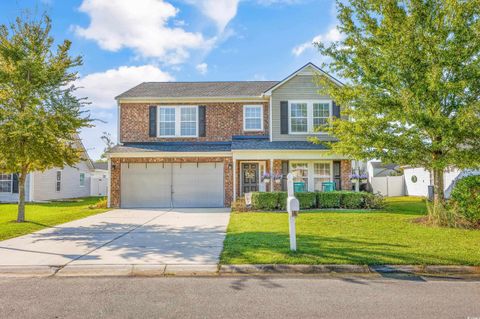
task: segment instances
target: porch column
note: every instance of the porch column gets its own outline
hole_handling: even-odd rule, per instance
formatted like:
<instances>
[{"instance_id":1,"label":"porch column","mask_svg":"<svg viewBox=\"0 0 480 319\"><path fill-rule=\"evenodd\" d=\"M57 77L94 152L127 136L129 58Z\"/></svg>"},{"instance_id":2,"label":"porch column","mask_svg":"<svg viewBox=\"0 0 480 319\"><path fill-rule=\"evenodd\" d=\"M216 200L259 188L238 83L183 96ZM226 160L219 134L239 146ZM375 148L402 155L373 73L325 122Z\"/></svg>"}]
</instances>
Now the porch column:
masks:
<instances>
[{"instance_id":1,"label":"porch column","mask_svg":"<svg viewBox=\"0 0 480 319\"><path fill-rule=\"evenodd\" d=\"M236 159L233 159L233 201L235 201L237 196L237 172L236 165L237 167Z\"/></svg>"},{"instance_id":2,"label":"porch column","mask_svg":"<svg viewBox=\"0 0 480 319\"><path fill-rule=\"evenodd\" d=\"M270 190L268 191L272 192L274 191L274 187L273 172L274 172L273 167L273 159L270 159L270 177L271 175L270 184Z\"/></svg>"}]
</instances>

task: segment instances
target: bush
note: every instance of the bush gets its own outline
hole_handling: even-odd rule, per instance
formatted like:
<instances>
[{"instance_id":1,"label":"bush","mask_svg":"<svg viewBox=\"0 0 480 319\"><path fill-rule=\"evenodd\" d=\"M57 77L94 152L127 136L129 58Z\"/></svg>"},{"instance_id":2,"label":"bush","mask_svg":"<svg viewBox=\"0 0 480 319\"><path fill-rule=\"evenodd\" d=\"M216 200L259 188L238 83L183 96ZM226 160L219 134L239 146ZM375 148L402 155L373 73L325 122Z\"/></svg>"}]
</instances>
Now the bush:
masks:
<instances>
[{"instance_id":1,"label":"bush","mask_svg":"<svg viewBox=\"0 0 480 319\"><path fill-rule=\"evenodd\" d=\"M365 193L367 192L363 193L364 197L364 208L369 209L381 209L386 207L386 203L384 198L381 194Z\"/></svg>"},{"instance_id":2,"label":"bush","mask_svg":"<svg viewBox=\"0 0 480 319\"><path fill-rule=\"evenodd\" d=\"M288 195L287 192L277 192L278 196L277 201L278 199L278 209L282 210L286 210L286 206L287 200Z\"/></svg>"},{"instance_id":3,"label":"bush","mask_svg":"<svg viewBox=\"0 0 480 319\"><path fill-rule=\"evenodd\" d=\"M239 197L241 198L237 198L231 205L231 208L233 212L246 212L250 210L247 206L245 202L245 198L243 197Z\"/></svg>"},{"instance_id":4,"label":"bush","mask_svg":"<svg viewBox=\"0 0 480 319\"><path fill-rule=\"evenodd\" d=\"M300 193L296 193L295 196L299 201L300 205L300 209L306 209L315 208L316 206L316 193L312 192L302 192Z\"/></svg>"},{"instance_id":5,"label":"bush","mask_svg":"<svg viewBox=\"0 0 480 319\"><path fill-rule=\"evenodd\" d=\"M470 223L474 225L480 225L480 176L469 176L459 180L452 191L451 195L451 199L450 208L462 217L466 219Z\"/></svg>"},{"instance_id":6,"label":"bush","mask_svg":"<svg viewBox=\"0 0 480 319\"><path fill-rule=\"evenodd\" d=\"M341 199L341 204L342 208L351 209L363 208L364 206L364 197L365 192L358 192L344 191L346 192L342 192Z\"/></svg>"},{"instance_id":7,"label":"bush","mask_svg":"<svg viewBox=\"0 0 480 319\"><path fill-rule=\"evenodd\" d=\"M341 206L341 198L342 192L339 192L335 191L333 192L320 192L316 193L317 199L317 207L320 208L340 208Z\"/></svg>"},{"instance_id":8,"label":"bush","mask_svg":"<svg viewBox=\"0 0 480 319\"><path fill-rule=\"evenodd\" d=\"M278 193L274 192L254 192L253 191L251 200L252 202L252 208L256 210L276 210L278 206Z\"/></svg>"}]
</instances>

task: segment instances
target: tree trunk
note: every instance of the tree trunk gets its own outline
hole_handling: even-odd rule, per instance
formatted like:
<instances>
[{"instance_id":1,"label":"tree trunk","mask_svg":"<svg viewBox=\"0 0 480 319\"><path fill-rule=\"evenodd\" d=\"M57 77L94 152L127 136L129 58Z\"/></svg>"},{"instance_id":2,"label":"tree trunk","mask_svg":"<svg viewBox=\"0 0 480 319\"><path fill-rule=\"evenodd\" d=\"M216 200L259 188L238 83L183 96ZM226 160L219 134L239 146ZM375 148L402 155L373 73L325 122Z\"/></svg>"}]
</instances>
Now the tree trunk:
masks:
<instances>
[{"instance_id":1,"label":"tree trunk","mask_svg":"<svg viewBox=\"0 0 480 319\"><path fill-rule=\"evenodd\" d=\"M444 170L442 169L433 169L433 173L434 193L434 203L436 207L437 205L438 204L443 204L445 199L444 192Z\"/></svg>"},{"instance_id":2,"label":"tree trunk","mask_svg":"<svg viewBox=\"0 0 480 319\"><path fill-rule=\"evenodd\" d=\"M23 168L21 174L20 172L18 177L19 187L19 194L18 209L17 222L24 222L25 220L25 183L27 174L27 170Z\"/></svg>"},{"instance_id":3,"label":"tree trunk","mask_svg":"<svg viewBox=\"0 0 480 319\"><path fill-rule=\"evenodd\" d=\"M437 169L433 169L433 180L434 192L433 205L429 211L429 218L431 222L437 225L444 226L451 226L453 221L450 215L446 209L445 205L444 186L444 170L436 168Z\"/></svg>"}]
</instances>

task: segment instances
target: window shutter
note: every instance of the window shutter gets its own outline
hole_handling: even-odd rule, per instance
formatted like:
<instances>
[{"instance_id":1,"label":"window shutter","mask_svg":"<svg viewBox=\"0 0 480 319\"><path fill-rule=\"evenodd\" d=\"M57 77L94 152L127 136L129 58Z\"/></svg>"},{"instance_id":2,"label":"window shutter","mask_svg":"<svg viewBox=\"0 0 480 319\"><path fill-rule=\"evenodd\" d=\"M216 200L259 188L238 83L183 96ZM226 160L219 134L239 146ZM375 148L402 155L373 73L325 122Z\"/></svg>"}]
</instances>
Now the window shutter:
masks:
<instances>
[{"instance_id":1,"label":"window shutter","mask_svg":"<svg viewBox=\"0 0 480 319\"><path fill-rule=\"evenodd\" d=\"M155 106L149 106L149 136L152 137L156 137L157 135L157 107Z\"/></svg>"},{"instance_id":2,"label":"window shutter","mask_svg":"<svg viewBox=\"0 0 480 319\"><path fill-rule=\"evenodd\" d=\"M332 106L332 112L334 117L340 118L340 106L335 103L335 101L333 101Z\"/></svg>"},{"instance_id":3,"label":"window shutter","mask_svg":"<svg viewBox=\"0 0 480 319\"><path fill-rule=\"evenodd\" d=\"M198 117L199 117L198 121L199 129L198 127L199 133L198 131L199 137L205 137L206 135L206 106L199 106L198 109Z\"/></svg>"},{"instance_id":4,"label":"window shutter","mask_svg":"<svg viewBox=\"0 0 480 319\"><path fill-rule=\"evenodd\" d=\"M288 126L288 101L281 101L280 104L280 123L281 129L280 127L281 132L279 133L283 134L287 134L289 133Z\"/></svg>"},{"instance_id":5,"label":"window shutter","mask_svg":"<svg viewBox=\"0 0 480 319\"><path fill-rule=\"evenodd\" d=\"M18 178L18 174L14 173L16 174L12 174L12 193L19 193L19 187Z\"/></svg>"}]
</instances>

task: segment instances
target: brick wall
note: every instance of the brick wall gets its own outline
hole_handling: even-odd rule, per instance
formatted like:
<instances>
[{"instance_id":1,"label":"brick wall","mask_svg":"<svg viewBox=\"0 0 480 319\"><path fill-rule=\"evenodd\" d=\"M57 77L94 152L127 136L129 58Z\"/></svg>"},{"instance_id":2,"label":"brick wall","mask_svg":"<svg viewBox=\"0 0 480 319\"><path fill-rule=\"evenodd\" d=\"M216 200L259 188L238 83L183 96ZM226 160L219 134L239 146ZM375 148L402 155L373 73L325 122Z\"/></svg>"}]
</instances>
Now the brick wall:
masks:
<instances>
[{"instance_id":1,"label":"brick wall","mask_svg":"<svg viewBox=\"0 0 480 319\"><path fill-rule=\"evenodd\" d=\"M143 103L124 103L120 105L121 109L120 138L121 142L141 142L164 141L227 141L231 140L232 135L268 135L269 129L269 111L268 102L260 103L246 103L231 102L227 103L181 103L153 104L156 105L206 105L206 137L192 138L165 138L149 137L148 125L149 113L149 104ZM264 130L260 132L243 132L243 104L263 104Z\"/></svg>"},{"instance_id":2,"label":"brick wall","mask_svg":"<svg viewBox=\"0 0 480 319\"><path fill-rule=\"evenodd\" d=\"M117 208L120 207L121 199L121 164L124 163L197 163L219 162L224 163L224 203L225 207L229 207L233 198L233 177L232 158L228 157L196 157L174 158L159 158L148 157L144 158L112 158L111 161L112 168L111 169L111 177L110 181L111 185L110 202L111 207Z\"/></svg>"},{"instance_id":3,"label":"brick wall","mask_svg":"<svg viewBox=\"0 0 480 319\"><path fill-rule=\"evenodd\" d=\"M351 161L349 160L343 160L340 162L341 170L341 185L342 190L351 190L352 186L352 184L350 178L352 171Z\"/></svg>"}]
</instances>

